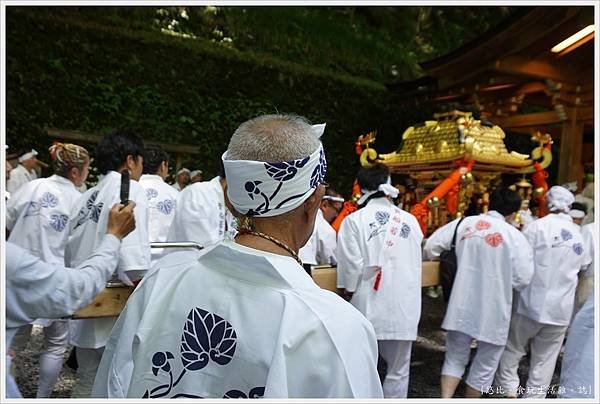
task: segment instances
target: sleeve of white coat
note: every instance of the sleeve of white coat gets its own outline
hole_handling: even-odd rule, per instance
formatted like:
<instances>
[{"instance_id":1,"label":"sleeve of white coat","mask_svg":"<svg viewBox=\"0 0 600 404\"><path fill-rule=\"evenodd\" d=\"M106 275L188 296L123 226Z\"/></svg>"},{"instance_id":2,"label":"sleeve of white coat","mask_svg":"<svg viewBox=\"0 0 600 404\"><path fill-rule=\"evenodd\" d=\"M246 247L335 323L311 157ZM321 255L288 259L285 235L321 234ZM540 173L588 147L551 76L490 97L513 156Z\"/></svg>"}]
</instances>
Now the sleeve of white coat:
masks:
<instances>
[{"instance_id":1,"label":"sleeve of white coat","mask_svg":"<svg viewBox=\"0 0 600 404\"><path fill-rule=\"evenodd\" d=\"M348 217L342 223L338 236L338 251L337 282L337 287L345 289L349 292L354 292L358 286L359 281L362 274L364 265L363 258L360 248L360 235L355 223Z\"/></svg>"},{"instance_id":2,"label":"sleeve of white coat","mask_svg":"<svg viewBox=\"0 0 600 404\"><path fill-rule=\"evenodd\" d=\"M325 263L334 266L337 264L337 236L335 232L319 232L318 245L317 249L318 259L317 258L318 263Z\"/></svg>"},{"instance_id":3,"label":"sleeve of white coat","mask_svg":"<svg viewBox=\"0 0 600 404\"><path fill-rule=\"evenodd\" d=\"M452 239L454 235L455 228L458 224L458 219L437 229L426 241L424 249L424 259L431 260L439 257L442 252L450 249L452 243Z\"/></svg>"},{"instance_id":4,"label":"sleeve of white coat","mask_svg":"<svg viewBox=\"0 0 600 404\"><path fill-rule=\"evenodd\" d=\"M273 376L267 379L265 390L269 395L265 394L264 398L279 398L283 397L294 398L384 398L377 370L378 353L376 336L370 323L365 319L355 319L350 328L347 316L339 315L334 319L327 319L325 323L315 322L314 326L286 339L285 345L275 353L270 372ZM279 379L283 375L283 380Z\"/></svg>"},{"instance_id":5,"label":"sleeve of white coat","mask_svg":"<svg viewBox=\"0 0 600 404\"><path fill-rule=\"evenodd\" d=\"M594 224L593 223L588 225L583 226L582 230L582 234L584 242L584 249L590 254L591 260L585 269L585 277L590 277L594 275L594 260L595 240L595 229L593 228Z\"/></svg>"},{"instance_id":6,"label":"sleeve of white coat","mask_svg":"<svg viewBox=\"0 0 600 404\"><path fill-rule=\"evenodd\" d=\"M91 396L93 398L127 398L134 367L133 357L136 343L136 334L143 316L145 307L157 278L157 271L146 275L130 297L125 308L114 325L102 356L96 375Z\"/></svg>"},{"instance_id":7,"label":"sleeve of white coat","mask_svg":"<svg viewBox=\"0 0 600 404\"><path fill-rule=\"evenodd\" d=\"M24 193L25 189L21 188L20 190L12 194L11 193L11 198L6 201L6 228L10 231L13 229L22 211L25 209L28 202L28 198L24 197Z\"/></svg>"},{"instance_id":8,"label":"sleeve of white coat","mask_svg":"<svg viewBox=\"0 0 600 404\"><path fill-rule=\"evenodd\" d=\"M18 190L22 185L28 182L26 177L24 173L19 170L12 170L11 172L10 179L7 181L6 190L12 194Z\"/></svg>"},{"instance_id":9,"label":"sleeve of white coat","mask_svg":"<svg viewBox=\"0 0 600 404\"><path fill-rule=\"evenodd\" d=\"M146 270L150 269L150 259L151 257L150 244L148 233L148 206L146 197L142 187L136 183L135 189L135 193L132 198L136 204L134 211L136 226L135 230L133 231L123 239L120 251L120 258L118 266L118 271Z\"/></svg>"},{"instance_id":10,"label":"sleeve of white coat","mask_svg":"<svg viewBox=\"0 0 600 404\"><path fill-rule=\"evenodd\" d=\"M11 243L7 243L7 254L6 258L7 278L6 296L7 302L7 322L14 320L15 322L30 321L36 318L58 318L69 315L90 303L93 298L103 289L117 266L118 254L120 242L114 235L106 235L94 254L74 270L58 265L48 264L19 247Z\"/></svg>"},{"instance_id":11,"label":"sleeve of white coat","mask_svg":"<svg viewBox=\"0 0 600 404\"><path fill-rule=\"evenodd\" d=\"M517 231L515 234L515 238L514 243L511 249L512 270L512 285L513 289L520 291L526 287L530 282L534 272L534 265L533 250L529 243L523 234Z\"/></svg>"}]
</instances>

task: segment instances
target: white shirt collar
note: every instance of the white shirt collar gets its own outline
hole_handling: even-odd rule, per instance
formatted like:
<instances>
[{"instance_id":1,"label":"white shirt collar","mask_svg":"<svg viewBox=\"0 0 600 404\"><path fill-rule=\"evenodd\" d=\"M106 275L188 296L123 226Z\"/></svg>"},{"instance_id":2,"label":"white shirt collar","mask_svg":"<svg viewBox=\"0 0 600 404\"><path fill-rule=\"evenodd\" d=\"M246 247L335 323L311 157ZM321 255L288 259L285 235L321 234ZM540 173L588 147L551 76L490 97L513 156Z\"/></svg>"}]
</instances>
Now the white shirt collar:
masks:
<instances>
[{"instance_id":1,"label":"white shirt collar","mask_svg":"<svg viewBox=\"0 0 600 404\"><path fill-rule=\"evenodd\" d=\"M487 215L500 219L504 221L505 221L505 217L501 214L498 212L494 210L489 210L487 213Z\"/></svg>"},{"instance_id":2,"label":"white shirt collar","mask_svg":"<svg viewBox=\"0 0 600 404\"><path fill-rule=\"evenodd\" d=\"M159 181L164 182L163 178L161 176L154 174L143 174L140 179L151 179Z\"/></svg>"},{"instance_id":3,"label":"white shirt collar","mask_svg":"<svg viewBox=\"0 0 600 404\"><path fill-rule=\"evenodd\" d=\"M563 212L558 212L560 213L551 213L549 214L555 215L560 218L564 220L567 220L572 223L573 222L573 218L569 215L568 214Z\"/></svg>"}]
</instances>

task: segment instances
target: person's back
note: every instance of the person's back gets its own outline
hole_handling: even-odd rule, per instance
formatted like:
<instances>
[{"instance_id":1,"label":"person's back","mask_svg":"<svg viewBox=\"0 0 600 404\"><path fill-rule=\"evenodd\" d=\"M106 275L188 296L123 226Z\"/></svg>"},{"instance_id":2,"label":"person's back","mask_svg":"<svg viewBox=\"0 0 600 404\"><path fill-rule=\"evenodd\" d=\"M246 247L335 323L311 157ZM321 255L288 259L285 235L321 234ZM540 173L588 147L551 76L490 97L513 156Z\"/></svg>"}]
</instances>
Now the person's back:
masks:
<instances>
[{"instance_id":1,"label":"person's back","mask_svg":"<svg viewBox=\"0 0 600 404\"><path fill-rule=\"evenodd\" d=\"M119 375L107 385L96 382L93 397L200 397L211 398L232 397L372 397L380 387L377 375L365 373L364 369L351 366L353 362L375 366L376 350L372 327L357 311L333 293L320 289L292 258L271 254L266 255L227 240L198 257L198 253L173 253L159 262L158 267L137 289L115 327L113 335L119 338L110 342L99 371L99 381L104 373ZM121 349L128 351L133 342L136 347L132 356L132 372L120 377L126 355L120 353ZM203 285L203 293L197 293L199 283ZM346 335L351 328L352 338ZM241 268L237 262L245 262Z\"/></svg>"},{"instance_id":2,"label":"person's back","mask_svg":"<svg viewBox=\"0 0 600 404\"><path fill-rule=\"evenodd\" d=\"M227 152L222 157L227 179L227 199L244 224L234 241L224 241L201 252L178 252L164 257L136 289L111 334L94 387L94 396L101 397L287 397L382 397L377 372L376 345L372 329L361 315L335 294L319 289L305 272L298 257L298 250L310 237L318 207L325 190L324 179L327 167L323 148L316 130L302 118L288 115L266 115L244 122L232 136Z\"/></svg>"},{"instance_id":3,"label":"person's back","mask_svg":"<svg viewBox=\"0 0 600 404\"><path fill-rule=\"evenodd\" d=\"M524 229L523 233L530 243L534 251L535 269L531 283L521 291L517 311L522 314L540 323L567 326L571 319L575 296L575 291L579 272L591 259L590 252L585 249L580 229L566 213L552 213L533 222Z\"/></svg>"},{"instance_id":4,"label":"person's back","mask_svg":"<svg viewBox=\"0 0 600 404\"><path fill-rule=\"evenodd\" d=\"M226 206L223 190L224 177L218 176L209 181L197 182L186 187L178 194L176 203L177 207L174 218L171 224L167 238L168 241L192 241L208 247L225 239L233 239L236 233L235 226L235 219Z\"/></svg>"},{"instance_id":5,"label":"person's back","mask_svg":"<svg viewBox=\"0 0 600 404\"><path fill-rule=\"evenodd\" d=\"M493 211L486 214L466 217L459 226L456 239L456 249L458 268L443 323L441 328L461 331L478 340L498 345L504 345L508 334L514 289L519 291L529 283L533 269L531 249L523 235L514 227L505 221L504 216ZM453 233L459 219L455 219L446 230Z\"/></svg>"}]
</instances>

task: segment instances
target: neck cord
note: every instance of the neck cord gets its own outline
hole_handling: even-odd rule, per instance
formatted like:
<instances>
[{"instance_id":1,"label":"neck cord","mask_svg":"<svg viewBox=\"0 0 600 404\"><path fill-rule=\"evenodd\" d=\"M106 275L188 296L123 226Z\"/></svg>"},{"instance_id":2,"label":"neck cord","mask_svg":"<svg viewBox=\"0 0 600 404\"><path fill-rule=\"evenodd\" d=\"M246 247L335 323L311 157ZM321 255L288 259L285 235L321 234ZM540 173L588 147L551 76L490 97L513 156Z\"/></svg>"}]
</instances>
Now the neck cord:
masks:
<instances>
[{"instance_id":1,"label":"neck cord","mask_svg":"<svg viewBox=\"0 0 600 404\"><path fill-rule=\"evenodd\" d=\"M294 251L287 245L281 241L273 237L263 233L256 231L245 229L241 229L238 234L245 235L243 234L248 234L263 238L273 243L282 248L291 254L292 258L293 258L302 266L303 266L302 262L299 257L297 253Z\"/></svg>"}]
</instances>

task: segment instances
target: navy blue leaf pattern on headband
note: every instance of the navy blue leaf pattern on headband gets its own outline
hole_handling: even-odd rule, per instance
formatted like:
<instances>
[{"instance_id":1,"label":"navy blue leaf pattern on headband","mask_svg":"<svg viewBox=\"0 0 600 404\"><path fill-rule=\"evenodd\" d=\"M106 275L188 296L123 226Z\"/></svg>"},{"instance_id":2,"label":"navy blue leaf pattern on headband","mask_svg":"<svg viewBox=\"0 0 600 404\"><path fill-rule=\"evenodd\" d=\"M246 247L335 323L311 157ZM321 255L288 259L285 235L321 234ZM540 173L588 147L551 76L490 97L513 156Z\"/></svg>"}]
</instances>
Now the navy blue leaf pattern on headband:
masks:
<instances>
[{"instance_id":1,"label":"navy blue leaf pattern on headband","mask_svg":"<svg viewBox=\"0 0 600 404\"><path fill-rule=\"evenodd\" d=\"M63 214L57 214L55 213L50 215L50 226L55 230L59 232L62 232L65 228L68 222L68 216Z\"/></svg>"},{"instance_id":2,"label":"navy blue leaf pattern on headband","mask_svg":"<svg viewBox=\"0 0 600 404\"><path fill-rule=\"evenodd\" d=\"M247 181L245 184L245 189L247 192L249 197L253 200L256 195L260 195L261 192L258 186L263 182L261 181Z\"/></svg>"},{"instance_id":3,"label":"navy blue leaf pattern on headband","mask_svg":"<svg viewBox=\"0 0 600 404\"><path fill-rule=\"evenodd\" d=\"M225 398L235 399L240 398L260 398L264 397L265 387L256 387L252 389L251 389L249 393L247 395L243 392L242 391L233 389L234 390L230 390L222 397Z\"/></svg>"},{"instance_id":4,"label":"navy blue leaf pattern on headband","mask_svg":"<svg viewBox=\"0 0 600 404\"><path fill-rule=\"evenodd\" d=\"M311 156L307 156L306 158L289 161L272 163L264 163L267 172L270 177L278 181L284 182L289 180L293 178L297 173L299 168L304 167L309 160Z\"/></svg>"},{"instance_id":5,"label":"navy blue leaf pattern on headband","mask_svg":"<svg viewBox=\"0 0 600 404\"><path fill-rule=\"evenodd\" d=\"M319 162L313 171L311 175L310 186L311 188L315 188L324 181L326 175L327 169L327 162L325 156L324 150L321 148L319 156Z\"/></svg>"}]
</instances>

